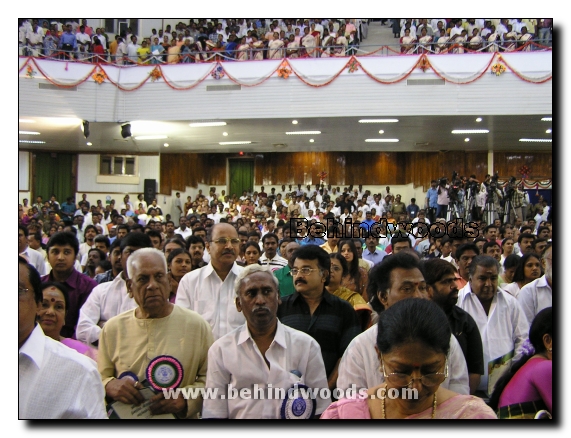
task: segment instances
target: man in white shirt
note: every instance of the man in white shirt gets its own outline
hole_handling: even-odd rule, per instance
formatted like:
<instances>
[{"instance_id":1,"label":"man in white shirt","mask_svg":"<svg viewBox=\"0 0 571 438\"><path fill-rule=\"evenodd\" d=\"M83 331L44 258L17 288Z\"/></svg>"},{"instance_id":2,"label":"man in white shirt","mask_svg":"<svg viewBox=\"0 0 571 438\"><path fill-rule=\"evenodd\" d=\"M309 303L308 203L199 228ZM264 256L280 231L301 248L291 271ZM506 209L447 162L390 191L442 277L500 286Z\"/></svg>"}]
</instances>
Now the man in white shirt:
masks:
<instances>
[{"instance_id":1,"label":"man in white shirt","mask_svg":"<svg viewBox=\"0 0 571 438\"><path fill-rule=\"evenodd\" d=\"M179 224L180 226L173 232L182 236L185 240L190 236L192 235L192 230L187 226L188 224L188 220L185 216L181 216L180 219Z\"/></svg>"},{"instance_id":2,"label":"man in white shirt","mask_svg":"<svg viewBox=\"0 0 571 438\"><path fill-rule=\"evenodd\" d=\"M552 246L549 244L543 252L542 263L545 270L545 275L524 286L518 295L517 299L530 325L537 314L546 307L552 307Z\"/></svg>"},{"instance_id":3,"label":"man in white shirt","mask_svg":"<svg viewBox=\"0 0 571 438\"><path fill-rule=\"evenodd\" d=\"M237 265L235 261L239 251L240 240L236 230L231 224L221 223L212 227L207 246L210 256L210 261L206 266L192 271L185 275L179 283L175 303L183 307L196 311L209 323L212 328L214 339L218 339L245 323L244 316L236 310L234 303L234 281L243 268Z\"/></svg>"},{"instance_id":4,"label":"man in white shirt","mask_svg":"<svg viewBox=\"0 0 571 438\"><path fill-rule=\"evenodd\" d=\"M378 291L373 297L371 304L377 313L388 308L398 301L409 298L419 298L428 299L427 288L418 257L405 251L385 258L369 272L369 289ZM351 388L352 383L356 385L356 389L363 388L369 388L380 385L384 382L383 374L379 372L380 362L375 348L379 326L375 325L353 339L345 351L339 366L339 375L337 381L337 387L345 390ZM469 380L466 362L459 344L452 334L450 340L450 350L448 355L449 367L449 374L446 380L442 383L443 387L465 395L469 394Z\"/></svg>"},{"instance_id":5,"label":"man in white shirt","mask_svg":"<svg viewBox=\"0 0 571 438\"><path fill-rule=\"evenodd\" d=\"M85 32L85 27L80 25L80 32L76 33L76 38L78 46L78 59L83 59L89 55L87 55L90 50L91 40L90 36Z\"/></svg>"},{"instance_id":6,"label":"man in white shirt","mask_svg":"<svg viewBox=\"0 0 571 438\"><path fill-rule=\"evenodd\" d=\"M27 261L42 275L46 275L46 261L44 257L40 252L33 249L28 246L28 237L29 233L27 228L23 225L19 225L18 240L18 251L20 255L24 256Z\"/></svg>"},{"instance_id":7,"label":"man in white shirt","mask_svg":"<svg viewBox=\"0 0 571 438\"><path fill-rule=\"evenodd\" d=\"M106 322L114 316L137 307L135 300L128 292L126 282L128 278L126 267L129 256L138 249L153 247L148 234L138 233L130 233L121 240L119 249L122 271L111 281L100 284L94 288L80 310L76 332L76 336L79 341L89 344L97 343L102 329Z\"/></svg>"},{"instance_id":8,"label":"man in white shirt","mask_svg":"<svg viewBox=\"0 0 571 438\"><path fill-rule=\"evenodd\" d=\"M457 305L471 315L478 326L482 340L484 355L484 369L485 373L482 377L478 389L486 394L490 395L497 380L510 365L510 358L512 363L517 362L521 356L523 343L528 338L529 325L516 299L508 293L498 287L498 280L500 269L499 263L493 257L482 255L474 258L469 268L470 276L468 284L463 288L459 292ZM492 376L488 375L489 366L492 365Z\"/></svg>"},{"instance_id":9,"label":"man in white shirt","mask_svg":"<svg viewBox=\"0 0 571 438\"><path fill-rule=\"evenodd\" d=\"M214 222L214 224L216 224L220 222L220 218L223 217L218 211L218 208L215 206L213 206L212 205L210 214L207 215L208 218L213 220Z\"/></svg>"},{"instance_id":10,"label":"man in white shirt","mask_svg":"<svg viewBox=\"0 0 571 438\"><path fill-rule=\"evenodd\" d=\"M245 418L262 419L288 419L295 398L288 400L288 391L296 384L303 384L310 388L327 388L327 378L319 344L311 336L280 323L276 316L279 303L278 281L267 268L257 265L250 265L239 274L235 284L236 307L244 316L246 320L245 324L219 339L212 345L209 351L206 388L217 388L218 397L206 399L203 406L203 418L241 419ZM330 400L317 397L312 401L308 400L299 404L306 407L301 414L296 412L296 418L311 418L315 406L315 415L319 415L329 406ZM245 399L238 398L230 399L228 392L229 385L236 389L247 388L252 389L252 397ZM264 397L256 397L257 390ZM281 407L285 401L285 410Z\"/></svg>"},{"instance_id":11,"label":"man in white shirt","mask_svg":"<svg viewBox=\"0 0 571 438\"><path fill-rule=\"evenodd\" d=\"M133 35L132 37L131 35L131 41L128 45L127 48L127 54L129 63L134 64L138 63L138 56L137 49L141 47L137 44L137 37Z\"/></svg>"},{"instance_id":12,"label":"man in white shirt","mask_svg":"<svg viewBox=\"0 0 571 438\"><path fill-rule=\"evenodd\" d=\"M95 363L91 359L44 335L40 325L36 323L36 316L43 300L40 277L37 271L21 257L19 257L18 298L18 345L19 349L18 362L18 419L106 419L103 385Z\"/></svg>"},{"instance_id":13,"label":"man in white shirt","mask_svg":"<svg viewBox=\"0 0 571 438\"><path fill-rule=\"evenodd\" d=\"M276 234L272 233L266 233L262 238L264 254L260 257L259 262L260 264L269 266L270 270L276 270L284 267L288 264L288 260L278 255L277 254L278 238Z\"/></svg>"}]
</instances>

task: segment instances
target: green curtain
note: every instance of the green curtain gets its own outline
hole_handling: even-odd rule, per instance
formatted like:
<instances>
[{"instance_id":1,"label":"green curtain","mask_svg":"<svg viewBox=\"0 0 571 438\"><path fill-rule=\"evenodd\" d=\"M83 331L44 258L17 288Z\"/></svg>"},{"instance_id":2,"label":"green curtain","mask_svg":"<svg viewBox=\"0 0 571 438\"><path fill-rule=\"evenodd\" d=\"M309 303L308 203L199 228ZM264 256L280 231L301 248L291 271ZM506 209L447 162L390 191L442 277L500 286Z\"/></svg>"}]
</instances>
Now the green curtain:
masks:
<instances>
[{"instance_id":1,"label":"green curtain","mask_svg":"<svg viewBox=\"0 0 571 438\"><path fill-rule=\"evenodd\" d=\"M254 177L254 160L249 160L237 159L235 160L230 160L229 165L229 176L230 180L229 191L230 196L235 193L239 197L241 196L243 191L245 190L249 192L253 189Z\"/></svg>"},{"instance_id":2,"label":"green curtain","mask_svg":"<svg viewBox=\"0 0 571 438\"><path fill-rule=\"evenodd\" d=\"M65 201L67 197L74 196L75 189L72 185L72 154L51 153L37 152L35 162L35 177L33 183L33 187L32 200L38 196L42 196L44 200L48 200L53 193L60 204Z\"/></svg>"}]
</instances>

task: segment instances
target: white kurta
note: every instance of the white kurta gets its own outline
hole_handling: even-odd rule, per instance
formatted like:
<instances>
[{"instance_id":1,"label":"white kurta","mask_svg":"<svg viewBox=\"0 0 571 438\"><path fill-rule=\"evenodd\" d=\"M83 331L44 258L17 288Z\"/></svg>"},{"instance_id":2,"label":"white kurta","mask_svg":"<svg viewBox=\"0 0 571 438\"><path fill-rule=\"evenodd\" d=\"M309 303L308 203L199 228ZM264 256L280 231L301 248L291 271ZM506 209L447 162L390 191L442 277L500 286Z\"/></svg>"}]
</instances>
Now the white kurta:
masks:
<instances>
[{"instance_id":1,"label":"white kurta","mask_svg":"<svg viewBox=\"0 0 571 438\"><path fill-rule=\"evenodd\" d=\"M175 303L183 307L196 311L211 325L215 341L245 323L245 319L242 313L238 312L235 305L234 283L242 268L235 263L223 282L213 268L211 262L203 267L190 272L182 278L179 284Z\"/></svg>"},{"instance_id":2,"label":"white kurta","mask_svg":"<svg viewBox=\"0 0 571 438\"><path fill-rule=\"evenodd\" d=\"M524 286L521 290L517 298L530 326L538 312L548 307L552 307L552 290L547 281L545 275Z\"/></svg>"},{"instance_id":3,"label":"white kurta","mask_svg":"<svg viewBox=\"0 0 571 438\"><path fill-rule=\"evenodd\" d=\"M362 388L371 388L384 383L384 376L379 370L380 364L375 347L379 326L375 325L352 340L342 357L339 367L339 373L336 386L345 390L351 388L352 383L356 385L357 392ZM450 349L448 355L449 376L440 386L460 394L469 395L469 383L467 366L464 356L456 338L451 334L450 343Z\"/></svg>"},{"instance_id":4,"label":"white kurta","mask_svg":"<svg viewBox=\"0 0 571 438\"><path fill-rule=\"evenodd\" d=\"M206 388L218 388L218 397L204 401L202 418L220 418L241 419L245 418L264 419L279 419L283 399L276 397L276 388L283 388L286 397L290 388L296 383L304 384L310 388L327 388L328 384L319 344L309 335L282 324L278 320L275 338L264 356L271 365L266 364L260 351L251 336L246 324L236 329L214 343L209 350ZM228 399L228 384L239 390L244 387L252 390L252 397L246 401L240 398ZM316 415L320 414L327 408L331 401L316 397ZM254 399L254 384L260 389ZM296 370L300 372L301 378L291 372Z\"/></svg>"},{"instance_id":5,"label":"white kurta","mask_svg":"<svg viewBox=\"0 0 571 438\"><path fill-rule=\"evenodd\" d=\"M514 350L513 364L521 357L523 343L528 338L529 325L516 299L508 293L499 288L493 299L488 316L477 296L472 292L470 282L459 291L457 305L471 315L478 326L482 340L484 359L484 374L481 379L479 389L488 393L488 363Z\"/></svg>"},{"instance_id":6,"label":"white kurta","mask_svg":"<svg viewBox=\"0 0 571 438\"><path fill-rule=\"evenodd\" d=\"M84 343L89 344L99 340L102 327L109 319L119 314L137 307L135 300L128 295L126 283L120 273L113 281L100 284L94 288L84 304L81 308L76 332L77 339Z\"/></svg>"}]
</instances>

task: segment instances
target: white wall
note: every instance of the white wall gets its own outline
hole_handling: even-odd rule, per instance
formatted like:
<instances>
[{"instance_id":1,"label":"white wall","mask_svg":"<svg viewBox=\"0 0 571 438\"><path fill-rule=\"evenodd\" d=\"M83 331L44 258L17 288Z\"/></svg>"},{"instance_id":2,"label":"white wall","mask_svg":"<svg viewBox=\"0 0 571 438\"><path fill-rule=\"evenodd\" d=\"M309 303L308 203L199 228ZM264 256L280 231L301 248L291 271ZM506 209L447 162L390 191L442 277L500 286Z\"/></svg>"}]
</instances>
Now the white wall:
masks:
<instances>
[{"instance_id":1,"label":"white wall","mask_svg":"<svg viewBox=\"0 0 571 438\"><path fill-rule=\"evenodd\" d=\"M19 151L18 159L18 163L19 167L18 170L18 190L31 191L30 182L30 153L26 151Z\"/></svg>"}]
</instances>

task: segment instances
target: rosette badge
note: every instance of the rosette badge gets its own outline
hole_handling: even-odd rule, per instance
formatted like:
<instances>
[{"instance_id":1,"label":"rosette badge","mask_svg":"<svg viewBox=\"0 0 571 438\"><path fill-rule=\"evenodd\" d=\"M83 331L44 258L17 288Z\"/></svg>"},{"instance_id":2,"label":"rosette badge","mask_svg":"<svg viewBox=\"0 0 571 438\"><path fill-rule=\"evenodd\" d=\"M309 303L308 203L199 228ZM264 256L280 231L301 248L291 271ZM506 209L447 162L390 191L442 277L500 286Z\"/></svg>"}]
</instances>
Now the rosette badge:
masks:
<instances>
[{"instance_id":1,"label":"rosette badge","mask_svg":"<svg viewBox=\"0 0 571 438\"><path fill-rule=\"evenodd\" d=\"M312 390L305 385L295 383L288 391L282 403L280 415L282 419L310 419L314 416L316 408L316 402L315 398L316 394L313 393Z\"/></svg>"},{"instance_id":2,"label":"rosette badge","mask_svg":"<svg viewBox=\"0 0 571 438\"><path fill-rule=\"evenodd\" d=\"M164 389L173 389L178 387L181 383L183 379L183 368L181 363L175 358L171 356L162 355L155 358L148 365L146 372L147 381L150 383L151 387L157 391L161 391Z\"/></svg>"}]
</instances>

